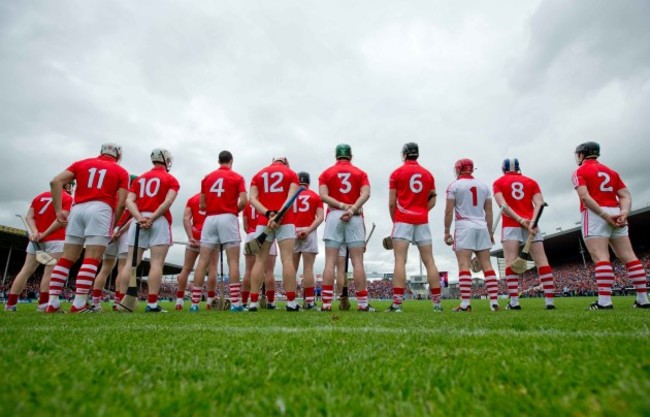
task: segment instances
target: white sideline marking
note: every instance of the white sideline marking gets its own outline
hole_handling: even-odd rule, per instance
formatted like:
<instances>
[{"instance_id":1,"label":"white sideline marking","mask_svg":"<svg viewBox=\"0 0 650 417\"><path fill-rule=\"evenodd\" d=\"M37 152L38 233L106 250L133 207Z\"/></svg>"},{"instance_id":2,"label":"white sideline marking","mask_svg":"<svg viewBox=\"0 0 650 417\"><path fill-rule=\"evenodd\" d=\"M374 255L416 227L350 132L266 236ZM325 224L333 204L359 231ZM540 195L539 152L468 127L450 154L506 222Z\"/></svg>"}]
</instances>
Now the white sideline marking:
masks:
<instances>
[{"instance_id":1,"label":"white sideline marking","mask_svg":"<svg viewBox=\"0 0 650 417\"><path fill-rule=\"evenodd\" d=\"M208 325L191 324L175 325L154 325L150 324L138 325L123 324L119 326L124 330L143 331L159 331L182 333L192 332L258 334L278 333L283 334L299 334L319 332L351 334L391 334L402 335L406 334L454 336L459 337L501 336L544 337L561 337L577 339L584 338L607 338L618 337L638 339L650 337L650 330L643 329L627 332L542 329L528 330L500 329L495 330L477 329L423 328L416 327L398 328L371 326L361 327L327 326L293 327L273 326L260 328L228 326L216 327L212 324ZM66 333L83 333L107 331L115 331L115 326L104 326L93 324L92 328L65 328ZM30 332L47 332L63 330L61 326L38 326L30 329ZM8 333L8 328L0 328L0 333Z\"/></svg>"}]
</instances>

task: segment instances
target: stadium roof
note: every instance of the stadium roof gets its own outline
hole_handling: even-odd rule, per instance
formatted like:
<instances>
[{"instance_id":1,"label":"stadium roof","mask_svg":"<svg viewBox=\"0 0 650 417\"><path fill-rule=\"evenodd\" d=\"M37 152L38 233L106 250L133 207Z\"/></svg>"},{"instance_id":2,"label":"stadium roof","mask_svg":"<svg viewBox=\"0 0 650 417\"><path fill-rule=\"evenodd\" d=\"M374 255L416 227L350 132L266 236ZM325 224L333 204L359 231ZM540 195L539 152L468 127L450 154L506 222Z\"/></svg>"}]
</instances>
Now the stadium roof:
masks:
<instances>
[{"instance_id":1,"label":"stadium roof","mask_svg":"<svg viewBox=\"0 0 650 417\"><path fill-rule=\"evenodd\" d=\"M581 260L581 255L580 251L583 247L585 257L588 262L590 259L583 241L581 237L580 226L565 230L561 230L555 233L545 235L545 250L548 258L551 265L570 261ZM645 207L640 209L634 210L630 213L628 222L630 230L630 238L635 249L641 250L649 247L650 239L648 239L650 228L650 207ZM491 256L499 258L503 258L503 249L491 251Z\"/></svg>"}]
</instances>

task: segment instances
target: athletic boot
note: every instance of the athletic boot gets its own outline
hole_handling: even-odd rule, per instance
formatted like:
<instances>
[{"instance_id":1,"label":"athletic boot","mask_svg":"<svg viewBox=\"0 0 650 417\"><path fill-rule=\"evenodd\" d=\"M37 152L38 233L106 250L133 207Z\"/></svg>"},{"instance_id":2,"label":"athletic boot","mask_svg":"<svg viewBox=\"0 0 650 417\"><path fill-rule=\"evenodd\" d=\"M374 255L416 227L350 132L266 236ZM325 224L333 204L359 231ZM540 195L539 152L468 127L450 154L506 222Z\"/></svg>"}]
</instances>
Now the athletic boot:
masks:
<instances>
[{"instance_id":1,"label":"athletic boot","mask_svg":"<svg viewBox=\"0 0 650 417\"><path fill-rule=\"evenodd\" d=\"M300 312L301 310L301 306L297 304L296 303L295 307L291 307L288 305L285 306L286 311L291 312Z\"/></svg>"},{"instance_id":2,"label":"athletic boot","mask_svg":"<svg viewBox=\"0 0 650 417\"><path fill-rule=\"evenodd\" d=\"M641 304L637 301L635 301L633 305L633 308L648 309L650 309L650 301L649 303Z\"/></svg>"},{"instance_id":3,"label":"athletic boot","mask_svg":"<svg viewBox=\"0 0 650 417\"><path fill-rule=\"evenodd\" d=\"M522 309L520 305L520 304L513 305L509 303L506 306L506 310L520 310Z\"/></svg>"},{"instance_id":4,"label":"athletic boot","mask_svg":"<svg viewBox=\"0 0 650 417\"><path fill-rule=\"evenodd\" d=\"M153 308L148 305L147 306L145 309L145 313L167 313L167 311L161 308L159 304L155 307L153 307Z\"/></svg>"},{"instance_id":5,"label":"athletic boot","mask_svg":"<svg viewBox=\"0 0 650 417\"><path fill-rule=\"evenodd\" d=\"M364 308L358 306L357 311L364 312L374 312L377 310L374 308L369 304Z\"/></svg>"},{"instance_id":6,"label":"athletic boot","mask_svg":"<svg viewBox=\"0 0 650 417\"><path fill-rule=\"evenodd\" d=\"M384 311L389 312L401 313L402 311L401 306L396 306L395 304L391 304L391 306L386 310Z\"/></svg>"},{"instance_id":7,"label":"athletic boot","mask_svg":"<svg viewBox=\"0 0 650 417\"><path fill-rule=\"evenodd\" d=\"M468 305L468 306L464 308L460 305L456 307L451 311L456 312L471 312L472 310L472 309L471 305Z\"/></svg>"},{"instance_id":8,"label":"athletic boot","mask_svg":"<svg viewBox=\"0 0 650 417\"><path fill-rule=\"evenodd\" d=\"M588 310L610 310L614 308L613 305L614 304L610 304L605 306L598 304L598 301L594 301L593 303L589 305Z\"/></svg>"}]
</instances>

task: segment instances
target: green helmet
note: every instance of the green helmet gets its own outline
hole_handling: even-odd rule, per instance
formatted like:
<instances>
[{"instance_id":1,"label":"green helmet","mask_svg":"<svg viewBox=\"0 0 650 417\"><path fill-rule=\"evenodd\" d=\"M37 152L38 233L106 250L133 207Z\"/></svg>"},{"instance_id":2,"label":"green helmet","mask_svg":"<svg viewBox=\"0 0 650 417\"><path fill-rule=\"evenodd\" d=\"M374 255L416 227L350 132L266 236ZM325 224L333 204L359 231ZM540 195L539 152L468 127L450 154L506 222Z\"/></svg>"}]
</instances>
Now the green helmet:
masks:
<instances>
[{"instance_id":1,"label":"green helmet","mask_svg":"<svg viewBox=\"0 0 650 417\"><path fill-rule=\"evenodd\" d=\"M134 180L138 178L138 175L132 174L129 177L129 186L131 185Z\"/></svg>"},{"instance_id":2,"label":"green helmet","mask_svg":"<svg viewBox=\"0 0 650 417\"><path fill-rule=\"evenodd\" d=\"M340 159L346 159L350 160L352 157L351 149L350 145L346 144L340 144L336 146L335 152L335 156L337 160Z\"/></svg>"}]
</instances>

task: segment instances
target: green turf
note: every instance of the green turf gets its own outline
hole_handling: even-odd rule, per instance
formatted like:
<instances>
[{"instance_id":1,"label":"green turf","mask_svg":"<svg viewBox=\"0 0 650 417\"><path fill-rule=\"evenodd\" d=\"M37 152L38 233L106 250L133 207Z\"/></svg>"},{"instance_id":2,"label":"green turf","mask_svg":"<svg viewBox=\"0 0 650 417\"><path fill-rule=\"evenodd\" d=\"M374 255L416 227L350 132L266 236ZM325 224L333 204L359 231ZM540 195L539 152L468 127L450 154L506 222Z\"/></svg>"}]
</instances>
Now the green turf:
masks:
<instances>
[{"instance_id":1,"label":"green turf","mask_svg":"<svg viewBox=\"0 0 650 417\"><path fill-rule=\"evenodd\" d=\"M631 309L633 298L616 298L614 311L584 311L591 299L556 299L556 311L544 311L542 299L522 300L523 311L489 312L486 300L474 300L472 314L450 312L456 301L445 302L443 314L434 314L428 302L406 301L403 313L313 312L289 313L282 310L238 313L206 311L195 314L172 311L161 314L125 314L45 315L34 312L35 305L19 305L19 313L0 313L1 364L0 411L1 415L46 415L69 416L89 415L304 416L442 416L545 415L600 416L613 415L650 416L650 311ZM383 310L389 303L376 303Z\"/></svg>"}]
</instances>

